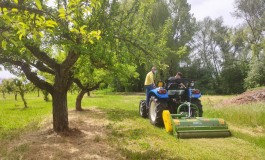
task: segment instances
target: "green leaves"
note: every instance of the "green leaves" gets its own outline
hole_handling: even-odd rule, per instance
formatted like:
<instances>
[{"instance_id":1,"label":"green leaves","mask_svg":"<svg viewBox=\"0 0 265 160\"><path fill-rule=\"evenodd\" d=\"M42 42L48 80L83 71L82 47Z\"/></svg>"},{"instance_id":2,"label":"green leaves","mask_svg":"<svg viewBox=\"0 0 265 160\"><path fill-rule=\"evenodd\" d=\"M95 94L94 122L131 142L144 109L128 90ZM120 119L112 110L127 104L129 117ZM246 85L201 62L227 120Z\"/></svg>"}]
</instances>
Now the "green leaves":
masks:
<instances>
[{"instance_id":1,"label":"green leaves","mask_svg":"<svg viewBox=\"0 0 265 160\"><path fill-rule=\"evenodd\" d=\"M181 46L177 52L178 56L181 57L188 54L188 51L187 46L182 46L182 48Z\"/></svg>"},{"instance_id":2,"label":"green leaves","mask_svg":"<svg viewBox=\"0 0 265 160\"><path fill-rule=\"evenodd\" d=\"M52 20L46 20L46 22L45 23L47 27L49 27L53 28L57 26L58 25L57 22L56 22Z\"/></svg>"},{"instance_id":3,"label":"green leaves","mask_svg":"<svg viewBox=\"0 0 265 160\"><path fill-rule=\"evenodd\" d=\"M6 40L2 40L2 47L5 51L6 50L7 44Z\"/></svg>"},{"instance_id":4,"label":"green leaves","mask_svg":"<svg viewBox=\"0 0 265 160\"><path fill-rule=\"evenodd\" d=\"M100 33L101 35L101 31L99 30L97 31L91 31L88 36L89 37L87 37L90 43L93 44L94 43L93 39L99 40L101 38Z\"/></svg>"},{"instance_id":5,"label":"green leaves","mask_svg":"<svg viewBox=\"0 0 265 160\"><path fill-rule=\"evenodd\" d=\"M19 40L22 40L22 37L26 35L28 29L29 29L28 25L22 22L18 22L18 26L19 30L18 29L17 33L19 37Z\"/></svg>"},{"instance_id":6,"label":"green leaves","mask_svg":"<svg viewBox=\"0 0 265 160\"><path fill-rule=\"evenodd\" d=\"M61 9L60 7L58 11L59 13L59 17L64 20L66 19L66 12L64 8L62 6Z\"/></svg>"},{"instance_id":7,"label":"green leaves","mask_svg":"<svg viewBox=\"0 0 265 160\"><path fill-rule=\"evenodd\" d=\"M41 10L42 10L42 5L40 0L34 0L38 9Z\"/></svg>"}]
</instances>

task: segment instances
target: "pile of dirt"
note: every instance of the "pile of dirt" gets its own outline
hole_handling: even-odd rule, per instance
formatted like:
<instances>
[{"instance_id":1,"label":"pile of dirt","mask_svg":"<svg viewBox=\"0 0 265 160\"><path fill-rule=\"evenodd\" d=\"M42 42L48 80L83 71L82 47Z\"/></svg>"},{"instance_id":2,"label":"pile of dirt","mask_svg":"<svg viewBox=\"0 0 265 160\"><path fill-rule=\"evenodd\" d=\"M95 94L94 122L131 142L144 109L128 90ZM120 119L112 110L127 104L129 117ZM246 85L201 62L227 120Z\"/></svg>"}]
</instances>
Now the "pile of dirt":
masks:
<instances>
[{"instance_id":1,"label":"pile of dirt","mask_svg":"<svg viewBox=\"0 0 265 160\"><path fill-rule=\"evenodd\" d=\"M229 103L240 104L246 104L254 102L265 101L265 88L263 88L261 89L249 90L229 100Z\"/></svg>"}]
</instances>

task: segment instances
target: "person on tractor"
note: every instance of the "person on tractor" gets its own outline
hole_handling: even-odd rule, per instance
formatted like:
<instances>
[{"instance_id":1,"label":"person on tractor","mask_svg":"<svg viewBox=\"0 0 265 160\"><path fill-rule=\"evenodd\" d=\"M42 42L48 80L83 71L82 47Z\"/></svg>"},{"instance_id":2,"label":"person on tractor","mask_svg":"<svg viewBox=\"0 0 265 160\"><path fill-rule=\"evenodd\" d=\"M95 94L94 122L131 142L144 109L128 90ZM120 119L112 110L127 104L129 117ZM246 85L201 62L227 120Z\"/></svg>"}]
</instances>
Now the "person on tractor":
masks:
<instances>
[{"instance_id":1,"label":"person on tractor","mask_svg":"<svg viewBox=\"0 0 265 160\"><path fill-rule=\"evenodd\" d=\"M202 117L203 115L203 107L200 100L196 98L191 98L190 102L194 104L198 107L199 111L199 117ZM183 74L181 72L177 72L176 76L172 77L171 77L167 80L172 81L179 79L182 79L183 78ZM181 89L185 89L185 90L187 89L185 84L184 84L181 82L179 83L178 84L180 88ZM182 98L187 100L188 99L190 98L186 95L188 94L184 94ZM193 83L192 87L191 85L190 87L194 89L194 85L194 81L191 81L191 83ZM170 84L168 84L168 87L170 87Z\"/></svg>"},{"instance_id":2,"label":"person on tractor","mask_svg":"<svg viewBox=\"0 0 265 160\"><path fill-rule=\"evenodd\" d=\"M171 77L167 80L173 80L180 79L184 76L183 75L181 72L177 72L175 76L173 77ZM186 86L182 83L179 84L181 88L186 88Z\"/></svg>"},{"instance_id":3,"label":"person on tractor","mask_svg":"<svg viewBox=\"0 0 265 160\"><path fill-rule=\"evenodd\" d=\"M156 67L152 67L151 71L147 73L145 80L144 87L145 85L146 91L146 105L148 109L149 106L149 100L148 95L150 90L154 89L156 87L155 85L154 76L156 73Z\"/></svg>"}]
</instances>

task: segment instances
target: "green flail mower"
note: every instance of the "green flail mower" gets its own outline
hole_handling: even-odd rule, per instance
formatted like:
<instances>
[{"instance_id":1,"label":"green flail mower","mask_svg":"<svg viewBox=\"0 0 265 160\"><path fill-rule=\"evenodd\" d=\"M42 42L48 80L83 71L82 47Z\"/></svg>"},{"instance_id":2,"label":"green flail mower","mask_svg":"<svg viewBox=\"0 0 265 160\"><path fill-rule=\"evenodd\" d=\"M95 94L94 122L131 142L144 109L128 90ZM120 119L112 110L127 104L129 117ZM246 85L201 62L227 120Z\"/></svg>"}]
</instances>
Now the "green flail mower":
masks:
<instances>
[{"instance_id":1,"label":"green flail mower","mask_svg":"<svg viewBox=\"0 0 265 160\"><path fill-rule=\"evenodd\" d=\"M186 79L179 79L177 80L171 80L166 82L165 86L163 82L158 88L153 89L149 92L148 97L150 99L148 107L147 107L145 99L140 101L139 110L140 115L144 118L149 118L151 124L160 127L165 127L166 131L173 134L178 138L208 138L227 137L231 136L231 132L229 131L228 126L225 120L221 118L207 118L203 117L202 105L200 100L201 94L198 89L194 89L194 85L192 80ZM180 88L178 83L184 83L187 87L185 88Z\"/></svg>"},{"instance_id":2,"label":"green flail mower","mask_svg":"<svg viewBox=\"0 0 265 160\"><path fill-rule=\"evenodd\" d=\"M227 137L231 136L231 132L228 129L228 127L224 119L218 118L214 118L194 117L190 117L185 113L174 114L170 114L169 110L164 110L162 114L164 124L166 131L172 134L178 138L210 138ZM190 105L188 104L183 104L186 105Z\"/></svg>"}]
</instances>

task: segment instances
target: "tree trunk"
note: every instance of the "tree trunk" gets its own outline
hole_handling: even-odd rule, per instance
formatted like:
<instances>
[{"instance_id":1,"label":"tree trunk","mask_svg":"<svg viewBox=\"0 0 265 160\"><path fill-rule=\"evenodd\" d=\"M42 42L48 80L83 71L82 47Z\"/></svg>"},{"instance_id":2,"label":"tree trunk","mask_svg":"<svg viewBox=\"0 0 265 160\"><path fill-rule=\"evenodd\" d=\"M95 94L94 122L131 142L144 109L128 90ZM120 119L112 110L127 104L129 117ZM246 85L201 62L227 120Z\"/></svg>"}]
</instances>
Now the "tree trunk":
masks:
<instances>
[{"instance_id":1,"label":"tree trunk","mask_svg":"<svg viewBox=\"0 0 265 160\"><path fill-rule=\"evenodd\" d=\"M90 95L91 95L89 90L87 93L88 98Z\"/></svg>"},{"instance_id":2,"label":"tree trunk","mask_svg":"<svg viewBox=\"0 0 265 160\"><path fill-rule=\"evenodd\" d=\"M2 91L3 99L7 98L5 97L5 93L6 92Z\"/></svg>"},{"instance_id":3,"label":"tree trunk","mask_svg":"<svg viewBox=\"0 0 265 160\"><path fill-rule=\"evenodd\" d=\"M76 99L76 110L79 111L83 111L81 104L84 94L85 96L86 91L85 90L81 90L78 95Z\"/></svg>"},{"instance_id":4,"label":"tree trunk","mask_svg":"<svg viewBox=\"0 0 265 160\"><path fill-rule=\"evenodd\" d=\"M55 91L52 93L52 97L53 113L53 128L55 132L61 132L69 130L68 117L67 99L67 90L64 90L60 91Z\"/></svg>"},{"instance_id":5,"label":"tree trunk","mask_svg":"<svg viewBox=\"0 0 265 160\"><path fill-rule=\"evenodd\" d=\"M15 101L17 101L17 92L15 90Z\"/></svg>"},{"instance_id":6,"label":"tree trunk","mask_svg":"<svg viewBox=\"0 0 265 160\"><path fill-rule=\"evenodd\" d=\"M44 96L44 101L48 102L49 101L48 94L49 96L49 92L45 90L42 91Z\"/></svg>"},{"instance_id":7,"label":"tree trunk","mask_svg":"<svg viewBox=\"0 0 265 160\"><path fill-rule=\"evenodd\" d=\"M19 92L22 100L24 104L24 108L28 108L27 103L24 96L24 92L22 91Z\"/></svg>"},{"instance_id":8,"label":"tree trunk","mask_svg":"<svg viewBox=\"0 0 265 160\"><path fill-rule=\"evenodd\" d=\"M24 104L24 108L28 108L27 103L24 96L25 94L24 95L25 91L20 87L22 86L19 86L19 93Z\"/></svg>"}]
</instances>

